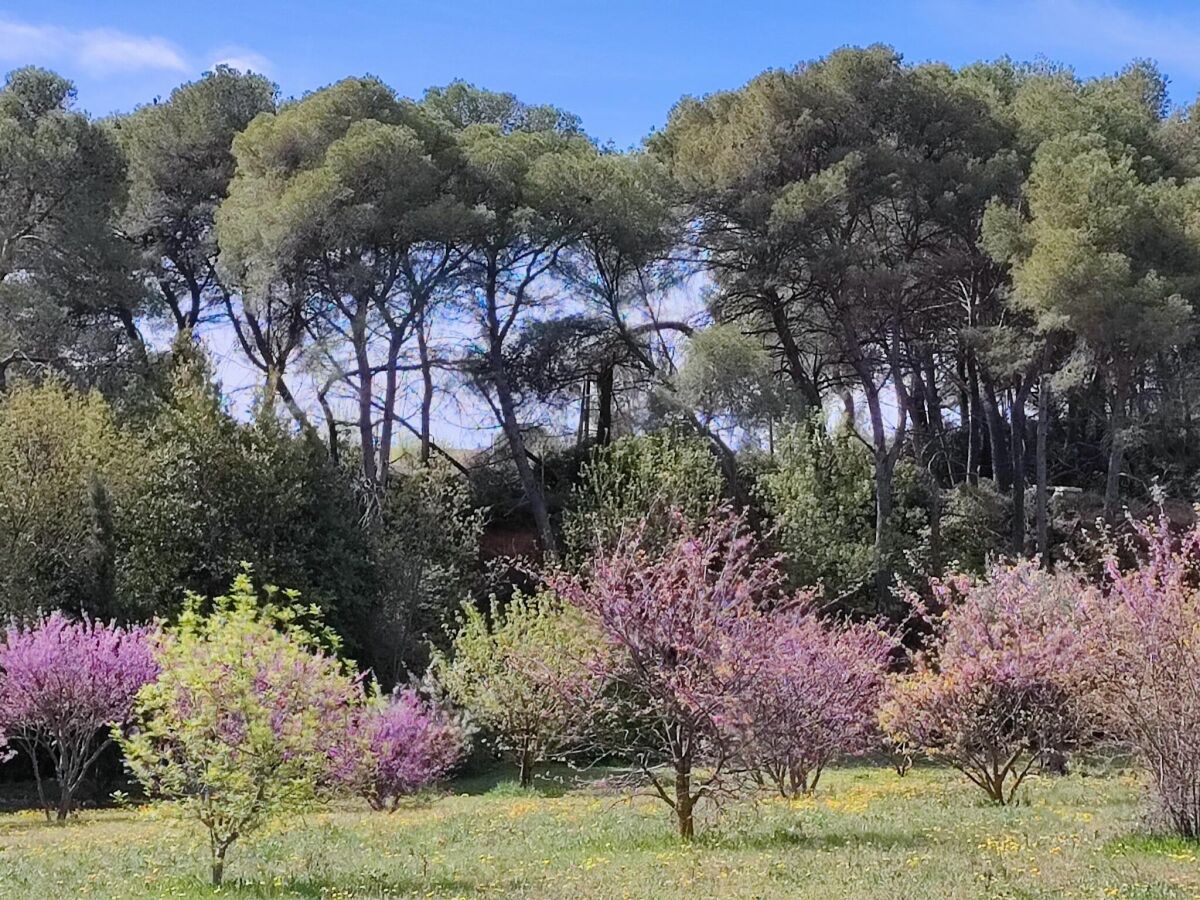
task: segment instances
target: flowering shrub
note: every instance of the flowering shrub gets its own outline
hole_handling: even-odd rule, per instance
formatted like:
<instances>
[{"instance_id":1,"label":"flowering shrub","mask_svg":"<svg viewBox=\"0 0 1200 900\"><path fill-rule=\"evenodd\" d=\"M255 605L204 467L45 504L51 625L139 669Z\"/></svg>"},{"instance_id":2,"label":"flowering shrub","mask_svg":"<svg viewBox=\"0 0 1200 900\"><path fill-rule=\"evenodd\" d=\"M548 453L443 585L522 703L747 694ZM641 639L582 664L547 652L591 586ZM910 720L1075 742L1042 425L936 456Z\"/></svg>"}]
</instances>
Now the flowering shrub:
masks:
<instances>
[{"instance_id":1,"label":"flowering shrub","mask_svg":"<svg viewBox=\"0 0 1200 900\"><path fill-rule=\"evenodd\" d=\"M814 791L823 768L836 757L863 753L877 745L879 705L888 661L897 641L874 624L834 624L823 622L809 606L778 617L761 667L740 705L746 716L741 753L747 766L770 779L783 796Z\"/></svg>"},{"instance_id":2,"label":"flowering shrub","mask_svg":"<svg viewBox=\"0 0 1200 900\"><path fill-rule=\"evenodd\" d=\"M687 840L694 835L694 809L698 801L729 788L735 755L739 700L751 691L766 656L761 647L770 630L761 608L779 594L780 577L775 559L761 557L757 540L745 529L743 519L720 514L696 527L676 513L671 538L655 553L645 546L646 522L595 556L583 574L551 574L548 581L557 594L586 614L613 649L603 662L603 674L612 687L611 698L627 727L599 738L612 753L633 760L656 796L674 809L680 835Z\"/></svg>"},{"instance_id":3,"label":"flowering shrub","mask_svg":"<svg viewBox=\"0 0 1200 900\"><path fill-rule=\"evenodd\" d=\"M1200 527L1173 538L1165 520L1156 524L1133 524L1142 547L1139 565L1121 568L1113 552L1107 557L1103 596L1095 596L1089 606L1088 629L1093 669L1093 697L1104 729L1128 743L1141 760L1151 779L1158 813L1166 826L1188 838L1200 837Z\"/></svg>"},{"instance_id":4,"label":"flowering shrub","mask_svg":"<svg viewBox=\"0 0 1200 900\"><path fill-rule=\"evenodd\" d=\"M474 722L488 731L502 749L516 752L521 787L532 785L534 763L553 753L565 752L577 742L599 684L590 667L602 641L596 629L576 610L565 606L549 592L527 597L518 593L503 607L493 601L489 617L470 604L464 606L461 627L453 642L450 655L434 653L432 675L454 703L468 711Z\"/></svg>"},{"instance_id":5,"label":"flowering shrub","mask_svg":"<svg viewBox=\"0 0 1200 900\"><path fill-rule=\"evenodd\" d=\"M463 757L467 749L467 736L463 728L448 712L425 700L413 689L400 691L365 708L352 728L349 767L345 781L365 797L374 809L393 811L401 800L445 776Z\"/></svg>"},{"instance_id":6,"label":"flowering shrub","mask_svg":"<svg viewBox=\"0 0 1200 900\"><path fill-rule=\"evenodd\" d=\"M310 800L336 777L335 762L364 699L361 686L324 647L330 638L300 623L311 611L272 601L260 604L247 571L236 577L229 595L215 599L206 614L200 597L190 596L177 627L165 632L156 652L161 674L138 694L135 709L136 730L120 741L131 769L151 794L181 800L208 830L213 884L222 881L226 853L235 840L257 829L271 816Z\"/></svg>"},{"instance_id":7,"label":"flowering shrub","mask_svg":"<svg viewBox=\"0 0 1200 900\"><path fill-rule=\"evenodd\" d=\"M894 679L881 712L881 725L894 746L921 750L958 768L996 803L1009 803L1035 762L1072 750L1092 733L1085 697L1088 662L1081 626L1082 605L1092 590L1071 572L1048 573L1030 561L991 568L980 581L961 576L933 584L935 595L946 607L933 622L933 636L926 653L917 654L912 671Z\"/></svg>"},{"instance_id":8,"label":"flowering shrub","mask_svg":"<svg viewBox=\"0 0 1200 900\"><path fill-rule=\"evenodd\" d=\"M76 791L103 750L111 743L110 728L127 723L136 693L157 674L147 629L118 627L86 619L74 620L56 612L27 626L10 625L0 645L0 734L26 751L32 763L40 799L49 819L53 807L45 795L39 761L42 752L52 760L58 789L57 818L68 817Z\"/></svg>"}]
</instances>

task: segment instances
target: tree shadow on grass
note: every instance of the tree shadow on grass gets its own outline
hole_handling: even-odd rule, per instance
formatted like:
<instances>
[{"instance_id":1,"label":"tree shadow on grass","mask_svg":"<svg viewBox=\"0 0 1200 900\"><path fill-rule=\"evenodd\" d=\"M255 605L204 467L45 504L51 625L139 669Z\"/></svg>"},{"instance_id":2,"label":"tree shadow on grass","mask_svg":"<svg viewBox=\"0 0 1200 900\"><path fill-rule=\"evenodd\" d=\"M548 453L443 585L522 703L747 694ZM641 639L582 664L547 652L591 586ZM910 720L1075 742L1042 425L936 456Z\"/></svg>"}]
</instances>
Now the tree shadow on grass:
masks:
<instances>
[{"instance_id":1,"label":"tree shadow on grass","mask_svg":"<svg viewBox=\"0 0 1200 900\"><path fill-rule=\"evenodd\" d=\"M636 852L662 852L688 847L703 851L765 851L785 849L804 850L835 850L848 848L888 850L928 848L928 838L919 833L898 829L875 829L839 832L816 832L807 830L801 825L780 824L772 828L731 831L714 828L699 831L693 843L685 843L671 830L669 821L664 818L662 830L632 836L621 842L624 849ZM611 836L598 836L597 844L610 849L613 843Z\"/></svg>"},{"instance_id":2,"label":"tree shadow on grass","mask_svg":"<svg viewBox=\"0 0 1200 900\"><path fill-rule=\"evenodd\" d=\"M928 847L928 838L919 833L897 829L874 829L850 832L822 833L809 833L798 827L781 826L770 830L742 835L714 835L713 846L725 849L752 850L767 850L784 848L818 850L838 850L847 848L888 850L903 849L916 849Z\"/></svg>"},{"instance_id":3,"label":"tree shadow on grass","mask_svg":"<svg viewBox=\"0 0 1200 900\"><path fill-rule=\"evenodd\" d=\"M351 895L384 897L421 896L434 893L458 896L472 894L479 890L479 885L469 880L447 876L396 876L379 874L366 876L355 875L340 879L333 877L300 877L267 884L233 879L227 880L219 891L198 878L185 885L189 895L210 891L215 895L231 897L264 898L286 897L323 898Z\"/></svg>"},{"instance_id":4,"label":"tree shadow on grass","mask_svg":"<svg viewBox=\"0 0 1200 900\"><path fill-rule=\"evenodd\" d=\"M536 768L533 785L526 789L519 785L517 769L509 765L501 765L486 772L457 779L447 787L451 793L473 796L483 795L561 797L573 791L587 788L590 784L612 776L616 769L598 767L587 769L574 768L561 764L543 764Z\"/></svg>"}]
</instances>

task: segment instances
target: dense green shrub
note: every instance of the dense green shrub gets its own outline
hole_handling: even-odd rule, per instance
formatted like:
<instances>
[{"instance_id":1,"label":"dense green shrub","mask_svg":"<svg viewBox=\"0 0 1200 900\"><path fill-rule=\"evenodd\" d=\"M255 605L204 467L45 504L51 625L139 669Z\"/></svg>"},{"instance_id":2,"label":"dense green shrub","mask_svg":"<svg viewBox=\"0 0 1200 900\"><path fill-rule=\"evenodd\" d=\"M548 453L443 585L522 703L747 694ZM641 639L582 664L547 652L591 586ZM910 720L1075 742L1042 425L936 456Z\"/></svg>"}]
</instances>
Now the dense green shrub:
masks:
<instances>
[{"instance_id":1,"label":"dense green shrub","mask_svg":"<svg viewBox=\"0 0 1200 900\"><path fill-rule=\"evenodd\" d=\"M372 668L379 681L389 688L405 680L406 675L422 671L429 660L429 641L444 647L449 630L464 599L472 593L479 578L479 546L484 524L484 512L476 507L469 485L453 469L435 468L391 474L379 521L368 534L371 569L371 590L339 612L338 622L352 641L357 659Z\"/></svg>"},{"instance_id":2,"label":"dense green shrub","mask_svg":"<svg viewBox=\"0 0 1200 900\"><path fill-rule=\"evenodd\" d=\"M776 453L756 480L757 495L774 530L775 544L784 555L787 574L795 587L820 585L824 600L869 607L874 558L875 501L871 452L861 440L845 427L830 432L821 420L800 424L781 440ZM928 548L928 492L914 467L903 461L897 466L894 485L895 499L888 550L891 569L905 576L921 565Z\"/></svg>"},{"instance_id":3,"label":"dense green shrub","mask_svg":"<svg viewBox=\"0 0 1200 900\"><path fill-rule=\"evenodd\" d=\"M582 468L580 480L572 493L563 523L564 542L569 556L581 557L597 546L607 546L625 529L654 512L653 520L647 527L652 531L665 529L667 508L675 508L691 521L702 521L719 502L724 490L724 481L710 448L699 438L665 430L642 436L624 437L607 446L598 448Z\"/></svg>"},{"instance_id":4,"label":"dense green shrub","mask_svg":"<svg viewBox=\"0 0 1200 900\"><path fill-rule=\"evenodd\" d=\"M141 474L142 451L138 442L119 428L107 403L97 392L81 393L57 381L38 386L20 385L0 396L0 615L31 614L39 607L81 610L100 617L126 613L125 598L117 598L114 580L117 549L116 529L127 521Z\"/></svg>"}]
</instances>

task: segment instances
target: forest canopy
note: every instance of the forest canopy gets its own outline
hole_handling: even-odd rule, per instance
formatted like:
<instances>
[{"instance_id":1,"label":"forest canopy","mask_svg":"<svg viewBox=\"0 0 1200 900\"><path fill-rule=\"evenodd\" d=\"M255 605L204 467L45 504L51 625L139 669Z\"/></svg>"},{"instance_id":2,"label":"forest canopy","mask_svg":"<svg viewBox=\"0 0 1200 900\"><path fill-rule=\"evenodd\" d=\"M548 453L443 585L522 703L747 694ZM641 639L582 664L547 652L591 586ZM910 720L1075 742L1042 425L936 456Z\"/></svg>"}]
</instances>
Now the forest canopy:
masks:
<instances>
[{"instance_id":1,"label":"forest canopy","mask_svg":"<svg viewBox=\"0 0 1200 900\"><path fill-rule=\"evenodd\" d=\"M898 614L898 583L998 556L1065 555L1103 517L1111 526L1168 498L1186 519L1198 486L1196 295L1200 282L1200 137L1193 111L1168 105L1165 75L1145 61L1091 80L1051 63L909 64L892 48L872 45L763 73L739 88L679 100L661 129L627 152L597 142L573 113L456 81L407 99L374 77L353 77L289 100L266 78L223 66L132 112L98 120L77 109L69 81L31 67L8 74L0 98L0 610L8 615L58 607L128 621L178 612L187 591L214 596L248 561L264 579L294 588L326 609L354 656L393 683L422 668L467 599L479 606L527 586L524 574L497 561L513 553L571 560L612 542L628 523L680 510L698 522L723 502L742 512L784 557L789 578L847 612Z\"/></svg>"}]
</instances>

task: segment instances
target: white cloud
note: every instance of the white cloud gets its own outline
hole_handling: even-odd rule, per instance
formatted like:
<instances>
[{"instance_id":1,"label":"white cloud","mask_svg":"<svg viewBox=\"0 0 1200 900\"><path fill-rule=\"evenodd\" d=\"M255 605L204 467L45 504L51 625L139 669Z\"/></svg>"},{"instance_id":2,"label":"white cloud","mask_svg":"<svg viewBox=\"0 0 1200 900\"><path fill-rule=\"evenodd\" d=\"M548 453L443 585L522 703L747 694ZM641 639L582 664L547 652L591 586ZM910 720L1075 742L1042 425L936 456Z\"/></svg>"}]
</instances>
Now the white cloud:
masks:
<instances>
[{"instance_id":1,"label":"white cloud","mask_svg":"<svg viewBox=\"0 0 1200 900\"><path fill-rule=\"evenodd\" d=\"M72 30L55 26L34 25L7 19L0 19L0 62L23 64L75 64L96 76L152 70L188 71L190 67L177 47L165 39L157 36L139 36L113 29Z\"/></svg>"},{"instance_id":2,"label":"white cloud","mask_svg":"<svg viewBox=\"0 0 1200 900\"><path fill-rule=\"evenodd\" d=\"M219 65L224 65L243 71L267 75L271 75L272 65L267 58L260 54L246 48L237 46L226 46L217 49L212 55L214 59L210 67L214 68Z\"/></svg>"},{"instance_id":3,"label":"white cloud","mask_svg":"<svg viewBox=\"0 0 1200 900\"><path fill-rule=\"evenodd\" d=\"M1170 15L1130 9L1110 0L1020 0L999 4L978 0L931 0L926 9L942 27L948 26L961 46L977 47L984 41L1014 55L1037 52L1070 64L1072 56L1112 57L1115 67L1136 58L1154 58L1168 72L1200 77L1200 18L1195 15Z\"/></svg>"}]
</instances>

